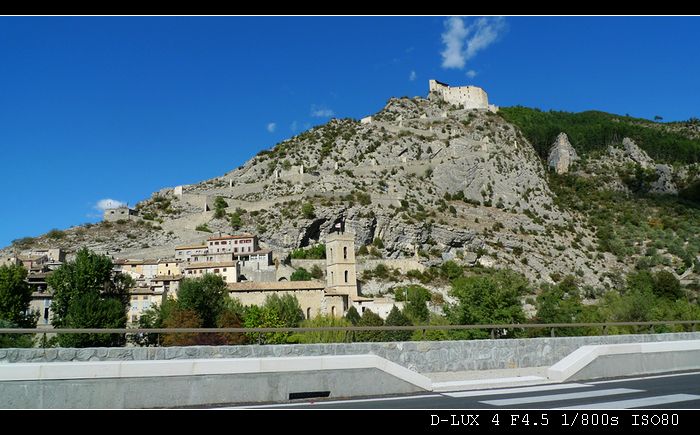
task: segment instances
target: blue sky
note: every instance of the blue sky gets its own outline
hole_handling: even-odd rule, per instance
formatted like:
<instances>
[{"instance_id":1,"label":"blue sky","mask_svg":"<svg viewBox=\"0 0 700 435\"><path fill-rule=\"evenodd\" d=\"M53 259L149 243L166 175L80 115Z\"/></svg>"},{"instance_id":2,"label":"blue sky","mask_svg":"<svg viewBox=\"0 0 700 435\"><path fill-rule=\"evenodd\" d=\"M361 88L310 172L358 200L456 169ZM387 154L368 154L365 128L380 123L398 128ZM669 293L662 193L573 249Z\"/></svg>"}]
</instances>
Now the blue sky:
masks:
<instances>
[{"instance_id":1,"label":"blue sky","mask_svg":"<svg viewBox=\"0 0 700 435\"><path fill-rule=\"evenodd\" d=\"M134 204L162 187L196 182L223 174L245 162L259 151L309 127L326 122L331 116L358 118L378 111L390 96L426 96L429 77L455 85L474 84L485 88L492 103L503 106L516 105L571 111L594 109L648 118L660 115L666 120L681 120L700 115L700 18L635 18L425 17L393 18L89 17L0 17L0 179L5 200L0 203L0 247L20 237L99 220L98 202L107 198Z\"/></svg>"}]
</instances>

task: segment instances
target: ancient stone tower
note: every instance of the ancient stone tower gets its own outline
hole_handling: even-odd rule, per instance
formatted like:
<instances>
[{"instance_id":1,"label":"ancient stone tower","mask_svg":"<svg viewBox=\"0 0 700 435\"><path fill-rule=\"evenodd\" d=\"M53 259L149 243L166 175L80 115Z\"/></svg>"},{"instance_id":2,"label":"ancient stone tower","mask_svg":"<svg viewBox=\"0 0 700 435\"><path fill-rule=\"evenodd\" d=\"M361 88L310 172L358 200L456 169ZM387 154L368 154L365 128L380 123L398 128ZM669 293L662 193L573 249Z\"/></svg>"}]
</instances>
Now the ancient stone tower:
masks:
<instances>
[{"instance_id":1,"label":"ancient stone tower","mask_svg":"<svg viewBox=\"0 0 700 435\"><path fill-rule=\"evenodd\" d=\"M350 299L358 297L356 273L356 265L354 247L354 233L350 232L338 232L329 234L326 238L326 272L327 286L332 289L334 293L349 295Z\"/></svg>"},{"instance_id":2,"label":"ancient stone tower","mask_svg":"<svg viewBox=\"0 0 700 435\"><path fill-rule=\"evenodd\" d=\"M434 80L429 80L429 93L434 94L444 101L454 105L461 106L465 109L484 109L494 112L498 112L497 106L488 103L488 95L483 89L475 86L471 86L451 87L445 83Z\"/></svg>"}]
</instances>

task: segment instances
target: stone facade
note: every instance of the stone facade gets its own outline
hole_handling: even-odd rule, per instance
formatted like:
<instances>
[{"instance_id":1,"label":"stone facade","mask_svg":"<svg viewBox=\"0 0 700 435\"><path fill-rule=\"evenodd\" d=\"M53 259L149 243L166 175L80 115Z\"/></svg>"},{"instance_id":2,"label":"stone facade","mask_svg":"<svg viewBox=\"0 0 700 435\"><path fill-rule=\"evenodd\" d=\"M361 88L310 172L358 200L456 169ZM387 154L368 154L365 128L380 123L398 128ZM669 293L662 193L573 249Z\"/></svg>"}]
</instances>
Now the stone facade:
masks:
<instances>
[{"instance_id":1,"label":"stone facade","mask_svg":"<svg viewBox=\"0 0 700 435\"><path fill-rule=\"evenodd\" d=\"M497 112L497 107L488 103L488 97L486 92L481 88L474 86L468 86L452 87L436 80L429 80L429 92L437 96L444 101L457 106L461 106L465 109L480 109L489 110L493 112Z\"/></svg>"},{"instance_id":2,"label":"stone facade","mask_svg":"<svg viewBox=\"0 0 700 435\"><path fill-rule=\"evenodd\" d=\"M138 212L135 210L128 207L118 207L120 208L109 209L105 210L103 214L103 220L111 222L121 220L133 220L138 218Z\"/></svg>"},{"instance_id":3,"label":"stone facade","mask_svg":"<svg viewBox=\"0 0 700 435\"><path fill-rule=\"evenodd\" d=\"M180 246L175 248L175 259L180 261L187 262L198 261L193 258L206 256L207 252L208 252L207 245L190 245L186 246Z\"/></svg>"},{"instance_id":4,"label":"stone facade","mask_svg":"<svg viewBox=\"0 0 700 435\"><path fill-rule=\"evenodd\" d=\"M355 234L350 232L343 232L339 233L332 233L326 237L326 277L329 288L335 293L348 295L353 299L358 297L357 287L356 266L354 243Z\"/></svg>"},{"instance_id":5,"label":"stone facade","mask_svg":"<svg viewBox=\"0 0 700 435\"><path fill-rule=\"evenodd\" d=\"M192 263L184 267L183 274L185 278L200 278L206 274L211 274L221 276L226 283L233 283L238 282L238 278L240 275L240 266L237 261L225 261L223 262L214 262Z\"/></svg>"},{"instance_id":6,"label":"stone facade","mask_svg":"<svg viewBox=\"0 0 700 435\"><path fill-rule=\"evenodd\" d=\"M296 296L305 318L313 318L319 314L336 315L343 315L345 308L342 298L333 296L329 299L326 294L326 287L323 281L310 281L256 282L249 281L228 285L230 296L238 300L244 305L264 305L266 298L273 294L280 296L291 294Z\"/></svg>"}]
</instances>

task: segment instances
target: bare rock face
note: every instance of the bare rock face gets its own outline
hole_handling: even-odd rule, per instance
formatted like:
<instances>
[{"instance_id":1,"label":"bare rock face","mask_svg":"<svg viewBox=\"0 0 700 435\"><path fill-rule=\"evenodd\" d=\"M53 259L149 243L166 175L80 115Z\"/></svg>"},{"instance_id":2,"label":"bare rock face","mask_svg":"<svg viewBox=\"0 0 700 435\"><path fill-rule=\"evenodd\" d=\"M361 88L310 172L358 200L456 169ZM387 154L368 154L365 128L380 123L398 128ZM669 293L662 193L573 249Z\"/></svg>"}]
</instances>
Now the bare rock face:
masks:
<instances>
[{"instance_id":1,"label":"bare rock face","mask_svg":"<svg viewBox=\"0 0 700 435\"><path fill-rule=\"evenodd\" d=\"M628 138L624 138L622 143L624 150L626 156L643 167L645 169L654 168L654 162L645 151L640 148L632 139Z\"/></svg>"},{"instance_id":2,"label":"bare rock face","mask_svg":"<svg viewBox=\"0 0 700 435\"><path fill-rule=\"evenodd\" d=\"M654 193L669 194L678 194L678 189L673 179L673 169L670 165L664 164L657 164L655 168L658 179L651 184L650 192Z\"/></svg>"},{"instance_id":3,"label":"bare rock face","mask_svg":"<svg viewBox=\"0 0 700 435\"><path fill-rule=\"evenodd\" d=\"M570 143L566 134L562 132L557 137L549 152L548 163L549 167L555 170L557 174L567 173L572 163L580 159L579 158L574 148Z\"/></svg>"}]
</instances>

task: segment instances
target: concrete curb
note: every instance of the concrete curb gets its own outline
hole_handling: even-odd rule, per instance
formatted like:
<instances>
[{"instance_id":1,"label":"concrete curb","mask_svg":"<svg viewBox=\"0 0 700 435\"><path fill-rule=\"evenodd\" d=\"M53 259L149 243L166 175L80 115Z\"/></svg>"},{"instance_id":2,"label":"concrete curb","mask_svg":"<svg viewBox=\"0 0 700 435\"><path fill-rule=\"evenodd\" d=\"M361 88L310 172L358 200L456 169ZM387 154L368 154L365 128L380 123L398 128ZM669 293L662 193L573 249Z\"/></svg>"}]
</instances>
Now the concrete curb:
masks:
<instances>
[{"instance_id":1,"label":"concrete curb","mask_svg":"<svg viewBox=\"0 0 700 435\"><path fill-rule=\"evenodd\" d=\"M640 354L640 357L651 354L661 354L673 352L681 352L700 351L700 340L686 340L679 341L644 343L619 344L611 345L590 345L581 347L564 358L552 366L547 371L547 375L548 379L558 382L563 382L569 379L591 364L597 359L604 356L623 355ZM668 371L672 371L675 367L668 367ZM698 361L698 368L700 368L700 361ZM658 368L652 372L659 372Z\"/></svg>"},{"instance_id":2,"label":"concrete curb","mask_svg":"<svg viewBox=\"0 0 700 435\"><path fill-rule=\"evenodd\" d=\"M429 392L432 388L432 381L425 376L376 355L348 355L343 356L288 357L274 358L201 359L157 361L110 361L88 362L36 363L19 363L0 366L0 381L20 381L121 378L160 377L204 375L248 374L363 369L377 369Z\"/></svg>"}]
</instances>

